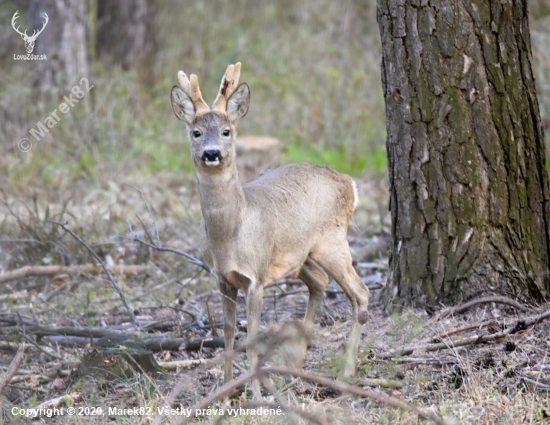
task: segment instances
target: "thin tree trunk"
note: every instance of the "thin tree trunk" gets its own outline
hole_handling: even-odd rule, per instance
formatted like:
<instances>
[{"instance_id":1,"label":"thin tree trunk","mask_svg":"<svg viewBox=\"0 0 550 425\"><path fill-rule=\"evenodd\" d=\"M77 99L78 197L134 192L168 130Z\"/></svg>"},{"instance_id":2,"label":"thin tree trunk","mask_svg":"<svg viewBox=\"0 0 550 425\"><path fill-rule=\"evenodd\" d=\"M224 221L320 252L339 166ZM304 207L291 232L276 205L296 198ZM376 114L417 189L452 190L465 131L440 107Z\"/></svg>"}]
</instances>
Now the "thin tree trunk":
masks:
<instances>
[{"instance_id":1,"label":"thin tree trunk","mask_svg":"<svg viewBox=\"0 0 550 425\"><path fill-rule=\"evenodd\" d=\"M543 133L534 82L526 0L378 0L378 18L383 48L382 79L386 104L393 244L390 262L390 279L386 299L388 305L451 303L485 292L508 293L538 301L548 296L550 289L550 208Z\"/></svg>"},{"instance_id":2,"label":"thin tree trunk","mask_svg":"<svg viewBox=\"0 0 550 425\"><path fill-rule=\"evenodd\" d=\"M81 79L88 77L88 60L86 39L87 29L86 15L87 11L87 0L31 0L30 7L30 12L33 28L39 28L45 12L49 17L48 25L36 40L35 55L47 54L48 60L40 61L36 65L39 69L35 76L37 80L33 83L42 91L48 91L54 88L67 88L78 84Z\"/></svg>"},{"instance_id":3,"label":"thin tree trunk","mask_svg":"<svg viewBox=\"0 0 550 425\"><path fill-rule=\"evenodd\" d=\"M124 69L136 68L141 81L149 85L154 83L154 66L157 47L154 28L155 6L154 0L139 0L131 1L109 0L99 0L97 7L98 27L96 48L98 55L106 64L119 65Z\"/></svg>"}]
</instances>

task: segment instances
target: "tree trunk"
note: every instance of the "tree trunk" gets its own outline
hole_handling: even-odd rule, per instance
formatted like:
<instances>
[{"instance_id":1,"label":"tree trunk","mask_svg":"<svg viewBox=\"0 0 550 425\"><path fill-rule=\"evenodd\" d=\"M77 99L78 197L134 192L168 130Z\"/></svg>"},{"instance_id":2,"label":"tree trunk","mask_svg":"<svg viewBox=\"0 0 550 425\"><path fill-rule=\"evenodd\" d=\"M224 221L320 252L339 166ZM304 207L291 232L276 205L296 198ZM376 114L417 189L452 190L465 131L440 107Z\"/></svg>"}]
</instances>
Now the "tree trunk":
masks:
<instances>
[{"instance_id":1,"label":"tree trunk","mask_svg":"<svg viewBox=\"0 0 550 425\"><path fill-rule=\"evenodd\" d=\"M86 18L87 2L80 0L31 0L30 7L30 12L32 23L32 28L40 28L45 13L49 16L49 21L45 31L38 36L36 43L35 54L40 55L45 54L49 60L40 61L36 64L39 68L34 84L42 91L48 91L54 88L68 88L78 84L82 78L88 78L88 63L86 37L87 22Z\"/></svg>"},{"instance_id":2,"label":"tree trunk","mask_svg":"<svg viewBox=\"0 0 550 425\"><path fill-rule=\"evenodd\" d=\"M154 27L155 5L153 0L122 1L118 0L98 0L97 11L98 25L96 51L101 60L108 64L119 65L125 70L133 68L137 69L139 79L145 84L150 85L154 83L154 69L156 50L156 41Z\"/></svg>"},{"instance_id":3,"label":"tree trunk","mask_svg":"<svg viewBox=\"0 0 550 425\"><path fill-rule=\"evenodd\" d=\"M534 83L526 0L378 0L378 19L382 43L382 80L386 105L390 183L390 203L393 241L386 301L388 306L450 304L487 292L502 293L535 301L547 298L550 290L549 270L550 262L549 196L543 133Z\"/></svg>"}]
</instances>

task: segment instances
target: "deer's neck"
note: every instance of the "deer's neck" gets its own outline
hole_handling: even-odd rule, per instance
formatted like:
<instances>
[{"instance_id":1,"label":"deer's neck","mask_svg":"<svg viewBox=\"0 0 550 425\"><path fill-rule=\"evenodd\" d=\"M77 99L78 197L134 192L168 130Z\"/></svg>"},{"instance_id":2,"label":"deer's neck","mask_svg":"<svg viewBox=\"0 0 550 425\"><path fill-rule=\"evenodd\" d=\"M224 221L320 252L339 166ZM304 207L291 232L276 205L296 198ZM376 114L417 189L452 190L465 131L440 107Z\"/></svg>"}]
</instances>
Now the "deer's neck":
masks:
<instances>
[{"instance_id":1,"label":"deer's neck","mask_svg":"<svg viewBox=\"0 0 550 425\"><path fill-rule=\"evenodd\" d=\"M246 198L235 167L220 174L209 174L200 172L197 174L198 178L201 207L206 226L208 238L210 240L215 240L220 242L228 239L234 234L241 222L241 218L244 213L244 209L246 205Z\"/></svg>"}]
</instances>

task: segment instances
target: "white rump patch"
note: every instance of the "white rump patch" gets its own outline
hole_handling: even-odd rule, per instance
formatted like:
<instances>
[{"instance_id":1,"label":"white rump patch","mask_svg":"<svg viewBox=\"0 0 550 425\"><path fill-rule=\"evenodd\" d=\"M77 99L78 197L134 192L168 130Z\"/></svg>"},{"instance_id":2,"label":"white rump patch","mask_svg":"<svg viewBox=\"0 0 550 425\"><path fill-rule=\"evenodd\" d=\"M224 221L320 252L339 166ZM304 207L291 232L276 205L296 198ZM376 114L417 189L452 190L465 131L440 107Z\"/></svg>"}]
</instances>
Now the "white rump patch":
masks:
<instances>
[{"instance_id":1,"label":"white rump patch","mask_svg":"<svg viewBox=\"0 0 550 425\"><path fill-rule=\"evenodd\" d=\"M352 185L354 194L354 197L353 210L355 210L358 204L358 192L356 183L353 179L352 181Z\"/></svg>"}]
</instances>

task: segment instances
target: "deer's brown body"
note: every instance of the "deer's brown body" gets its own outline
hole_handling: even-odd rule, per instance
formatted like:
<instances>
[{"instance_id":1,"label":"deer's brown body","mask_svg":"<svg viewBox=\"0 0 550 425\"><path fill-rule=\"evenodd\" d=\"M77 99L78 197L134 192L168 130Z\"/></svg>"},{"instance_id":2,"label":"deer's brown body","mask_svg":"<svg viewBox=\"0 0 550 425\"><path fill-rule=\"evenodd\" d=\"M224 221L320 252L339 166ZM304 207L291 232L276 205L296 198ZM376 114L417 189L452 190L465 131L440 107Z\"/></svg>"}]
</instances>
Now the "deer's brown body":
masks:
<instances>
[{"instance_id":1,"label":"deer's brown body","mask_svg":"<svg viewBox=\"0 0 550 425\"><path fill-rule=\"evenodd\" d=\"M338 282L352 303L352 324L346 354L345 376L353 374L361 324L366 323L369 293L353 268L347 237L347 229L357 202L355 186L351 178L327 167L308 164L290 164L267 172L254 181L243 186L239 181L235 160L235 123L247 113L249 102L249 90L246 84L237 85L240 73L240 64L228 66L212 111L202 99L196 78L193 74L190 81L180 70L179 77L183 90L177 87L172 88L172 104L176 116L186 122L191 142L191 151L197 172L205 237L205 257L216 275L223 298L226 349L232 349L235 329L237 291L242 290L246 294L247 304L248 341L258 333L262 302L263 288L286 276L296 275L308 286L310 297L304 323L310 327L321 303L330 276ZM251 344L247 351L252 368L257 365L257 352ZM232 379L233 371L232 361L228 359L225 365L225 380ZM259 386L255 383L254 394L259 397Z\"/></svg>"}]
</instances>

